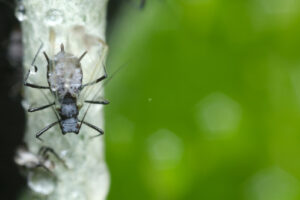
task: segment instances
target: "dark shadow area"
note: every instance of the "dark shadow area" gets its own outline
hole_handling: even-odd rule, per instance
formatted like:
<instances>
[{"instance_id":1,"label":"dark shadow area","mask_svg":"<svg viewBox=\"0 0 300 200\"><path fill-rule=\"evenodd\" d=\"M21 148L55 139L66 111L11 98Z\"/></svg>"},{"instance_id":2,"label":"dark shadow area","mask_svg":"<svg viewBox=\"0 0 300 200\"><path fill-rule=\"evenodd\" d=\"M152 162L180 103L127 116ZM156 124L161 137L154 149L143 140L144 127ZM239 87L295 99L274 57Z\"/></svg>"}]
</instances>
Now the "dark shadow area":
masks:
<instances>
[{"instance_id":1,"label":"dark shadow area","mask_svg":"<svg viewBox=\"0 0 300 200\"><path fill-rule=\"evenodd\" d=\"M14 163L13 158L16 148L22 141L24 129L24 121L25 123L24 112L21 103L21 79L22 75L21 60L20 54L10 55L9 54L8 48L21 47L19 42L16 37L19 33L19 22L15 19L14 14L13 5L8 1L2 1L0 5L0 77L0 102L1 107L0 124L2 137L0 147L0 175L1 179L0 180L0 191L2 199L15 200L20 190L25 184L25 180L20 174L17 167ZM15 45L17 46L10 46Z\"/></svg>"}]
</instances>

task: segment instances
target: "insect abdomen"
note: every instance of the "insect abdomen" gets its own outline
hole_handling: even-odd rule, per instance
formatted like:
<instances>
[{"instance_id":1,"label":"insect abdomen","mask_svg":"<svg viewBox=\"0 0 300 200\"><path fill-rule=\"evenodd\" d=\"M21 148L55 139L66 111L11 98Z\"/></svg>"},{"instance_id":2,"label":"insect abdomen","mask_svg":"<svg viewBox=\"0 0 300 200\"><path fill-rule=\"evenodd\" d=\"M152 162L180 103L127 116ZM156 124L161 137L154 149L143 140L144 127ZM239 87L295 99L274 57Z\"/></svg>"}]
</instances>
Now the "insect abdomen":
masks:
<instances>
[{"instance_id":1,"label":"insect abdomen","mask_svg":"<svg viewBox=\"0 0 300 200\"><path fill-rule=\"evenodd\" d=\"M78 121L76 118L70 118L68 119L62 120L61 123L62 131L65 135L65 133L69 133L74 132L72 133L77 133L79 132Z\"/></svg>"},{"instance_id":2,"label":"insect abdomen","mask_svg":"<svg viewBox=\"0 0 300 200\"><path fill-rule=\"evenodd\" d=\"M63 119L74 117L76 117L78 115L78 111L77 107L75 103L70 103L72 104L62 104L61 107L61 115Z\"/></svg>"},{"instance_id":3,"label":"insect abdomen","mask_svg":"<svg viewBox=\"0 0 300 200\"><path fill-rule=\"evenodd\" d=\"M78 112L78 108L76 104L76 98L71 97L70 95L66 95L66 96L62 101L60 112L61 120L60 124L61 124L62 131L64 134L67 133L74 132L72 133L77 133L79 132L78 119L77 120Z\"/></svg>"}]
</instances>

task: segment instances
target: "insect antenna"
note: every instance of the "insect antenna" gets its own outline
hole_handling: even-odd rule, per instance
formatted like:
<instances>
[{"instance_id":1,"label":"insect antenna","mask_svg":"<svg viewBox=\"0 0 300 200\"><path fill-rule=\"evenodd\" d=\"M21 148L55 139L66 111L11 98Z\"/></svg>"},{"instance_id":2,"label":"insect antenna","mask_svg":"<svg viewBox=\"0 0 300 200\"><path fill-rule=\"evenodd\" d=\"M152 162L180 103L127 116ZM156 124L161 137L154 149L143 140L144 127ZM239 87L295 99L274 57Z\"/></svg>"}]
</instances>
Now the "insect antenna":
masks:
<instances>
[{"instance_id":1,"label":"insect antenna","mask_svg":"<svg viewBox=\"0 0 300 200\"><path fill-rule=\"evenodd\" d=\"M38 69L36 65L35 66L35 62L37 58L37 56L38 56L40 52L43 47L43 46L44 45L42 41L41 44L36 54L35 55L33 60L32 61L31 66L34 67L35 72L37 72ZM26 78L26 81L28 77L30 72L30 69L29 68Z\"/></svg>"},{"instance_id":2,"label":"insect antenna","mask_svg":"<svg viewBox=\"0 0 300 200\"><path fill-rule=\"evenodd\" d=\"M37 58L37 57L44 45L42 41L41 44L37 52L34 57L33 62L32 60L31 66L36 66L34 64Z\"/></svg>"},{"instance_id":3,"label":"insect antenna","mask_svg":"<svg viewBox=\"0 0 300 200\"><path fill-rule=\"evenodd\" d=\"M50 87L48 86L42 86L30 83L27 82L31 71L31 70L30 68L25 76L24 81L24 85L30 87L38 89L50 89ZM41 44L37 52L34 57L33 62L32 60L31 66L34 67L34 71L37 72L38 69L36 65L35 64L36 59L40 52L43 47L43 42L41 42Z\"/></svg>"}]
</instances>

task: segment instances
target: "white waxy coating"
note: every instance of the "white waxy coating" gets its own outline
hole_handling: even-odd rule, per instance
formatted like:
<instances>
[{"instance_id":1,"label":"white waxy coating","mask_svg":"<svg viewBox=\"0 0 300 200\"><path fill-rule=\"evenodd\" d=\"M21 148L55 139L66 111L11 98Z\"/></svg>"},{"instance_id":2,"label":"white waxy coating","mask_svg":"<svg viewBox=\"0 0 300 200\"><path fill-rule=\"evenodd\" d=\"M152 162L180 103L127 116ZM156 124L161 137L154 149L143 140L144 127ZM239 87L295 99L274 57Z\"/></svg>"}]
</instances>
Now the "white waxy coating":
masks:
<instances>
[{"instance_id":1,"label":"white waxy coating","mask_svg":"<svg viewBox=\"0 0 300 200\"><path fill-rule=\"evenodd\" d=\"M35 166L39 163L39 158L37 156L30 152L23 149L19 149L18 148L17 153L14 159L16 163L20 166L24 166L28 168L31 168Z\"/></svg>"},{"instance_id":2,"label":"white waxy coating","mask_svg":"<svg viewBox=\"0 0 300 200\"><path fill-rule=\"evenodd\" d=\"M105 31L107 0L53 0L49 1L33 0L25 0L24 5L26 10L27 20L22 23L24 50L24 71L27 71L37 51L41 40L44 44L43 52L44 50L52 60L53 51L63 42L66 46L68 51L79 57L85 49L89 51L88 58L82 59L82 65L84 64L83 74L87 81L97 77L92 76L95 68L100 63L104 63L106 57L101 45L99 46L94 43L87 45L85 40L90 38L74 29L75 25L83 27L84 33L94 36L103 40ZM44 196L47 192L45 192L37 198L41 200L57 200L61 199L76 200L82 199L95 200L105 200L109 187L109 174L105 164L104 153L103 137L99 137L91 140L89 137L96 134L95 131L83 125L79 135L71 134L61 135L60 127L57 125L53 127L41 137L45 141L42 143L35 139L35 133L51 123L55 120L52 111L49 109L44 111L31 114L27 114L27 128L24 140L30 149L37 152L41 145L47 145L54 149L71 168L67 169L60 165L56 165L54 173L58 179L54 182L55 187L52 193ZM90 123L99 127L103 127L103 110L101 106L94 106L87 119ZM24 88L24 100L30 104L40 102L43 97L40 90L28 88ZM45 80L45 75L43 66L46 64L44 56L39 55L36 62L41 72L34 77L34 83L46 85ZM50 25L46 19L48 11L53 9L60 10L63 15L63 20L60 24ZM35 190L32 186L27 194L37 191L37 187L45 191L45 185L39 181L35 183ZM21 199L33 199L37 196L31 198L24 195ZM56 109L62 104L56 103ZM52 98L48 94L47 98ZM34 182L29 179L29 183Z\"/></svg>"},{"instance_id":3,"label":"white waxy coating","mask_svg":"<svg viewBox=\"0 0 300 200\"><path fill-rule=\"evenodd\" d=\"M51 87L52 91L56 91L59 98L60 99L61 99L68 93L74 97L78 96L80 85L81 87L82 81L82 71L80 66L79 59L71 54L61 51L55 56L53 61L51 62L54 62L53 70L49 75L49 80Z\"/></svg>"},{"instance_id":4,"label":"white waxy coating","mask_svg":"<svg viewBox=\"0 0 300 200\"><path fill-rule=\"evenodd\" d=\"M14 159L15 163L20 166L26 167L28 169L33 169L39 166L39 165L43 165L46 168L50 170L53 170L55 166L54 167L54 163L46 158L41 156L42 155L37 155L31 152L24 148L18 148L16 155Z\"/></svg>"}]
</instances>

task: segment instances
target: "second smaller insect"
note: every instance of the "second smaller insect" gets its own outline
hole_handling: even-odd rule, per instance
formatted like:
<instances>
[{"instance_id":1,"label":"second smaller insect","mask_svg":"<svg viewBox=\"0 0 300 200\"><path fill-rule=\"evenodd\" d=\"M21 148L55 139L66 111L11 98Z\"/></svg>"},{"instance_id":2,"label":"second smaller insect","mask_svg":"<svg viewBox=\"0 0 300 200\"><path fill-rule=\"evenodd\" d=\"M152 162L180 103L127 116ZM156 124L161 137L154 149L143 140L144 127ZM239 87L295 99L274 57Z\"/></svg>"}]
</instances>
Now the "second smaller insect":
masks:
<instances>
[{"instance_id":1,"label":"second smaller insect","mask_svg":"<svg viewBox=\"0 0 300 200\"><path fill-rule=\"evenodd\" d=\"M14 160L17 165L27 170L34 170L40 167L50 173L53 171L55 166L53 161L49 159L49 153L50 153L67 168L66 164L65 163L56 153L52 148L44 146L40 148L40 149L37 155L33 153L28 150L27 146L22 146L17 149L17 151Z\"/></svg>"}]
</instances>

